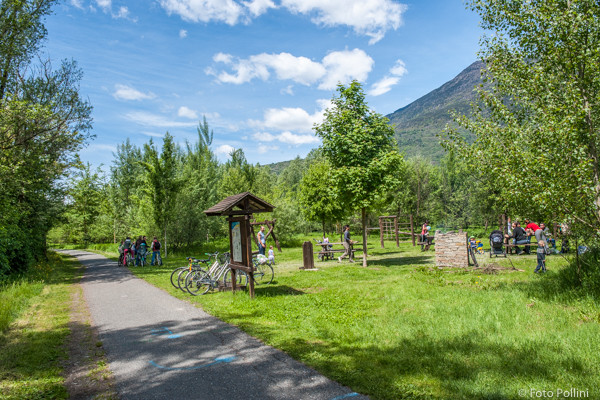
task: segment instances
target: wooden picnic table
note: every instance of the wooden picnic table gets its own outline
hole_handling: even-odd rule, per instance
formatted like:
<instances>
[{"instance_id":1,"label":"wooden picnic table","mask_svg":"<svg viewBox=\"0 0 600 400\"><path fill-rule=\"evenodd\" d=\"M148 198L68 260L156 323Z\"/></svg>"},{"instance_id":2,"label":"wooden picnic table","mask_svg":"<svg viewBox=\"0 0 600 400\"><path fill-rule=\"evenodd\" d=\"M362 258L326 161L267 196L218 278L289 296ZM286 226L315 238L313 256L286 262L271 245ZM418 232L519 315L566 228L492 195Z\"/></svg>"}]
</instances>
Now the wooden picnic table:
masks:
<instances>
[{"instance_id":1,"label":"wooden picnic table","mask_svg":"<svg viewBox=\"0 0 600 400\"><path fill-rule=\"evenodd\" d=\"M315 251L316 254L318 254L318 258L322 261L326 259L335 259L335 253L344 253L346 248L336 248L338 249L333 248L329 249L328 246L342 246L345 244L342 242L330 242L326 243L316 243L323 248L319 251ZM352 258L354 258L354 253L357 251L363 251L362 248L356 248L352 247Z\"/></svg>"}]
</instances>

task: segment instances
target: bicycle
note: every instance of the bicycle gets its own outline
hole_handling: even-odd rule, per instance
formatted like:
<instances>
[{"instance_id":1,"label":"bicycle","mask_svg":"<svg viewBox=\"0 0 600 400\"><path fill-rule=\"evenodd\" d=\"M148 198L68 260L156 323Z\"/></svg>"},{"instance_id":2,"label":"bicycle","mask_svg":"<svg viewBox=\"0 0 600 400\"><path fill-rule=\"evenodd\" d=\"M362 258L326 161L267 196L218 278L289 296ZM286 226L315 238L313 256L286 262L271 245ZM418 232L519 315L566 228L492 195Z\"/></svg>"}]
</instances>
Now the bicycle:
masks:
<instances>
[{"instance_id":1,"label":"bicycle","mask_svg":"<svg viewBox=\"0 0 600 400\"><path fill-rule=\"evenodd\" d=\"M200 264L204 263L205 265L209 262L211 257L216 257L218 253L210 254L212 253L204 253L210 258L202 260L190 257L187 257L188 265L186 266L176 268L172 271L170 279L171 283L175 288L185 291L180 284L180 276L182 272L187 271L191 271L195 268L200 268ZM183 278L185 280L185 274Z\"/></svg>"},{"instance_id":2,"label":"bicycle","mask_svg":"<svg viewBox=\"0 0 600 400\"><path fill-rule=\"evenodd\" d=\"M156 255L155 261L153 264L151 261L151 265L153 265L162 266L163 264L162 258L159 250Z\"/></svg>"},{"instance_id":3,"label":"bicycle","mask_svg":"<svg viewBox=\"0 0 600 400\"><path fill-rule=\"evenodd\" d=\"M219 286L219 283L222 279L223 285L228 286L231 282L230 266L229 268L230 257L230 253L223 253L221 261L217 259L208 272L200 270L195 270L191 271L186 275L185 282L185 287L190 294L195 296L200 294L202 295ZM247 273L238 269L236 272L236 284L240 286L248 285L247 284L249 280Z\"/></svg>"},{"instance_id":4,"label":"bicycle","mask_svg":"<svg viewBox=\"0 0 600 400\"><path fill-rule=\"evenodd\" d=\"M255 284L268 284L272 283L274 276L274 271L270 261L260 262L256 257L252 259L255 270L253 275Z\"/></svg>"},{"instance_id":5,"label":"bicycle","mask_svg":"<svg viewBox=\"0 0 600 400\"><path fill-rule=\"evenodd\" d=\"M146 256L147 258L148 253L147 251L143 252L140 251L139 260L140 266L143 267L144 267L147 261Z\"/></svg>"}]
</instances>

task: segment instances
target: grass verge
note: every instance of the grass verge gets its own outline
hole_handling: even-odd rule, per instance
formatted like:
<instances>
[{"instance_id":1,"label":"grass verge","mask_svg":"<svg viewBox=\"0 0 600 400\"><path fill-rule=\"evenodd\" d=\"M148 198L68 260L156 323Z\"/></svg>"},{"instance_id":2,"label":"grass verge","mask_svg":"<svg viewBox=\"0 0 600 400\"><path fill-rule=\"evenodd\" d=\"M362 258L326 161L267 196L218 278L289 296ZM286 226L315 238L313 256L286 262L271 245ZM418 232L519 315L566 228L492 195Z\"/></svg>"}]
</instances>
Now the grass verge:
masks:
<instances>
[{"instance_id":1,"label":"grass verge","mask_svg":"<svg viewBox=\"0 0 600 400\"><path fill-rule=\"evenodd\" d=\"M0 305L3 326L0 330L0 399L54 399L67 398L67 393L63 384L61 361L67 356L63 345L69 334L70 302L72 287L76 274L75 262L61 257L54 253L49 253L49 260L34 267L27 276L6 285L0 289Z\"/></svg>"},{"instance_id":2,"label":"grass verge","mask_svg":"<svg viewBox=\"0 0 600 400\"><path fill-rule=\"evenodd\" d=\"M256 299L251 300L246 293L211 293L205 296L192 297L172 287L168 279L172 269L185 264L182 258L172 258L162 267L132 268L135 274L178 297L199 304L208 312L285 352L331 378L375 399L520 399L544 390L557 398L559 390L587 391L587 398L600 398L600 323L600 308L596 297L564 290L559 281L559 272L566 267L568 261L560 256L548 256L548 274L535 276L536 256L513 256L509 259L490 259L488 253L479 257L483 268L493 263L503 267L516 269L485 275L482 270L438 269L433 266L433 252L422 252L404 243L399 249L389 243L381 250L374 239L370 244L369 268L362 268L359 263L315 262L319 271L298 271L302 258L301 248L285 249L277 258L275 283L256 288Z\"/></svg>"}]
</instances>

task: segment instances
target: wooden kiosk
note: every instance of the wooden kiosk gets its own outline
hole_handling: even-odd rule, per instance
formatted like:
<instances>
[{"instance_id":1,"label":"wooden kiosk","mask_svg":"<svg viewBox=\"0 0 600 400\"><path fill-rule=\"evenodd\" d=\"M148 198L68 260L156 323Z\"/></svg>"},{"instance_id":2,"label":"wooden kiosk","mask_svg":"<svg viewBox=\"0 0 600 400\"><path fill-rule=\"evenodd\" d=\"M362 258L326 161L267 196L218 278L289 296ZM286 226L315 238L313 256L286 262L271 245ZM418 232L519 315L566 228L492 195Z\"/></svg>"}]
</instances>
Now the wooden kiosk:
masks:
<instances>
[{"instance_id":1,"label":"wooden kiosk","mask_svg":"<svg viewBox=\"0 0 600 400\"><path fill-rule=\"evenodd\" d=\"M236 195L230 196L203 212L208 216L227 216L228 228L230 243L230 263L232 279L232 290L236 292L236 271L239 270L245 271L249 276L249 289L250 297L254 298L254 269L252 261L252 245L251 222L254 213L273 212L274 206L259 198L249 192L245 192Z\"/></svg>"}]
</instances>

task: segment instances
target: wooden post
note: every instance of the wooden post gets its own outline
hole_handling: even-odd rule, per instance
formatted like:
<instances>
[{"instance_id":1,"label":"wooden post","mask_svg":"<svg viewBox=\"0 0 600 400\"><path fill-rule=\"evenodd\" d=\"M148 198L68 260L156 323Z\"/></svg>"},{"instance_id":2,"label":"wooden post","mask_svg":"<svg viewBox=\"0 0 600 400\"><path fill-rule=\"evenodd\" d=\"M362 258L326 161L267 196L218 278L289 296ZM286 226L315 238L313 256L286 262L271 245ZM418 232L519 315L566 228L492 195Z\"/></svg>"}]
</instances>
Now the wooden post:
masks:
<instances>
[{"instance_id":1,"label":"wooden post","mask_svg":"<svg viewBox=\"0 0 600 400\"><path fill-rule=\"evenodd\" d=\"M414 248L416 245L415 235L414 230L414 225L413 216L414 215L410 214L410 228L411 230L412 244Z\"/></svg>"},{"instance_id":2,"label":"wooden post","mask_svg":"<svg viewBox=\"0 0 600 400\"><path fill-rule=\"evenodd\" d=\"M303 250L303 266L299 269L314 269L314 262L313 247L312 242L308 241L305 241L302 246Z\"/></svg>"},{"instance_id":3,"label":"wooden post","mask_svg":"<svg viewBox=\"0 0 600 400\"><path fill-rule=\"evenodd\" d=\"M399 240L398 223L398 218L396 215L394 218L394 228L396 243L396 247L399 247Z\"/></svg>"},{"instance_id":4,"label":"wooden post","mask_svg":"<svg viewBox=\"0 0 600 400\"><path fill-rule=\"evenodd\" d=\"M380 239L380 243L382 250L384 247L384 230L383 217L379 217L379 221Z\"/></svg>"}]
</instances>

